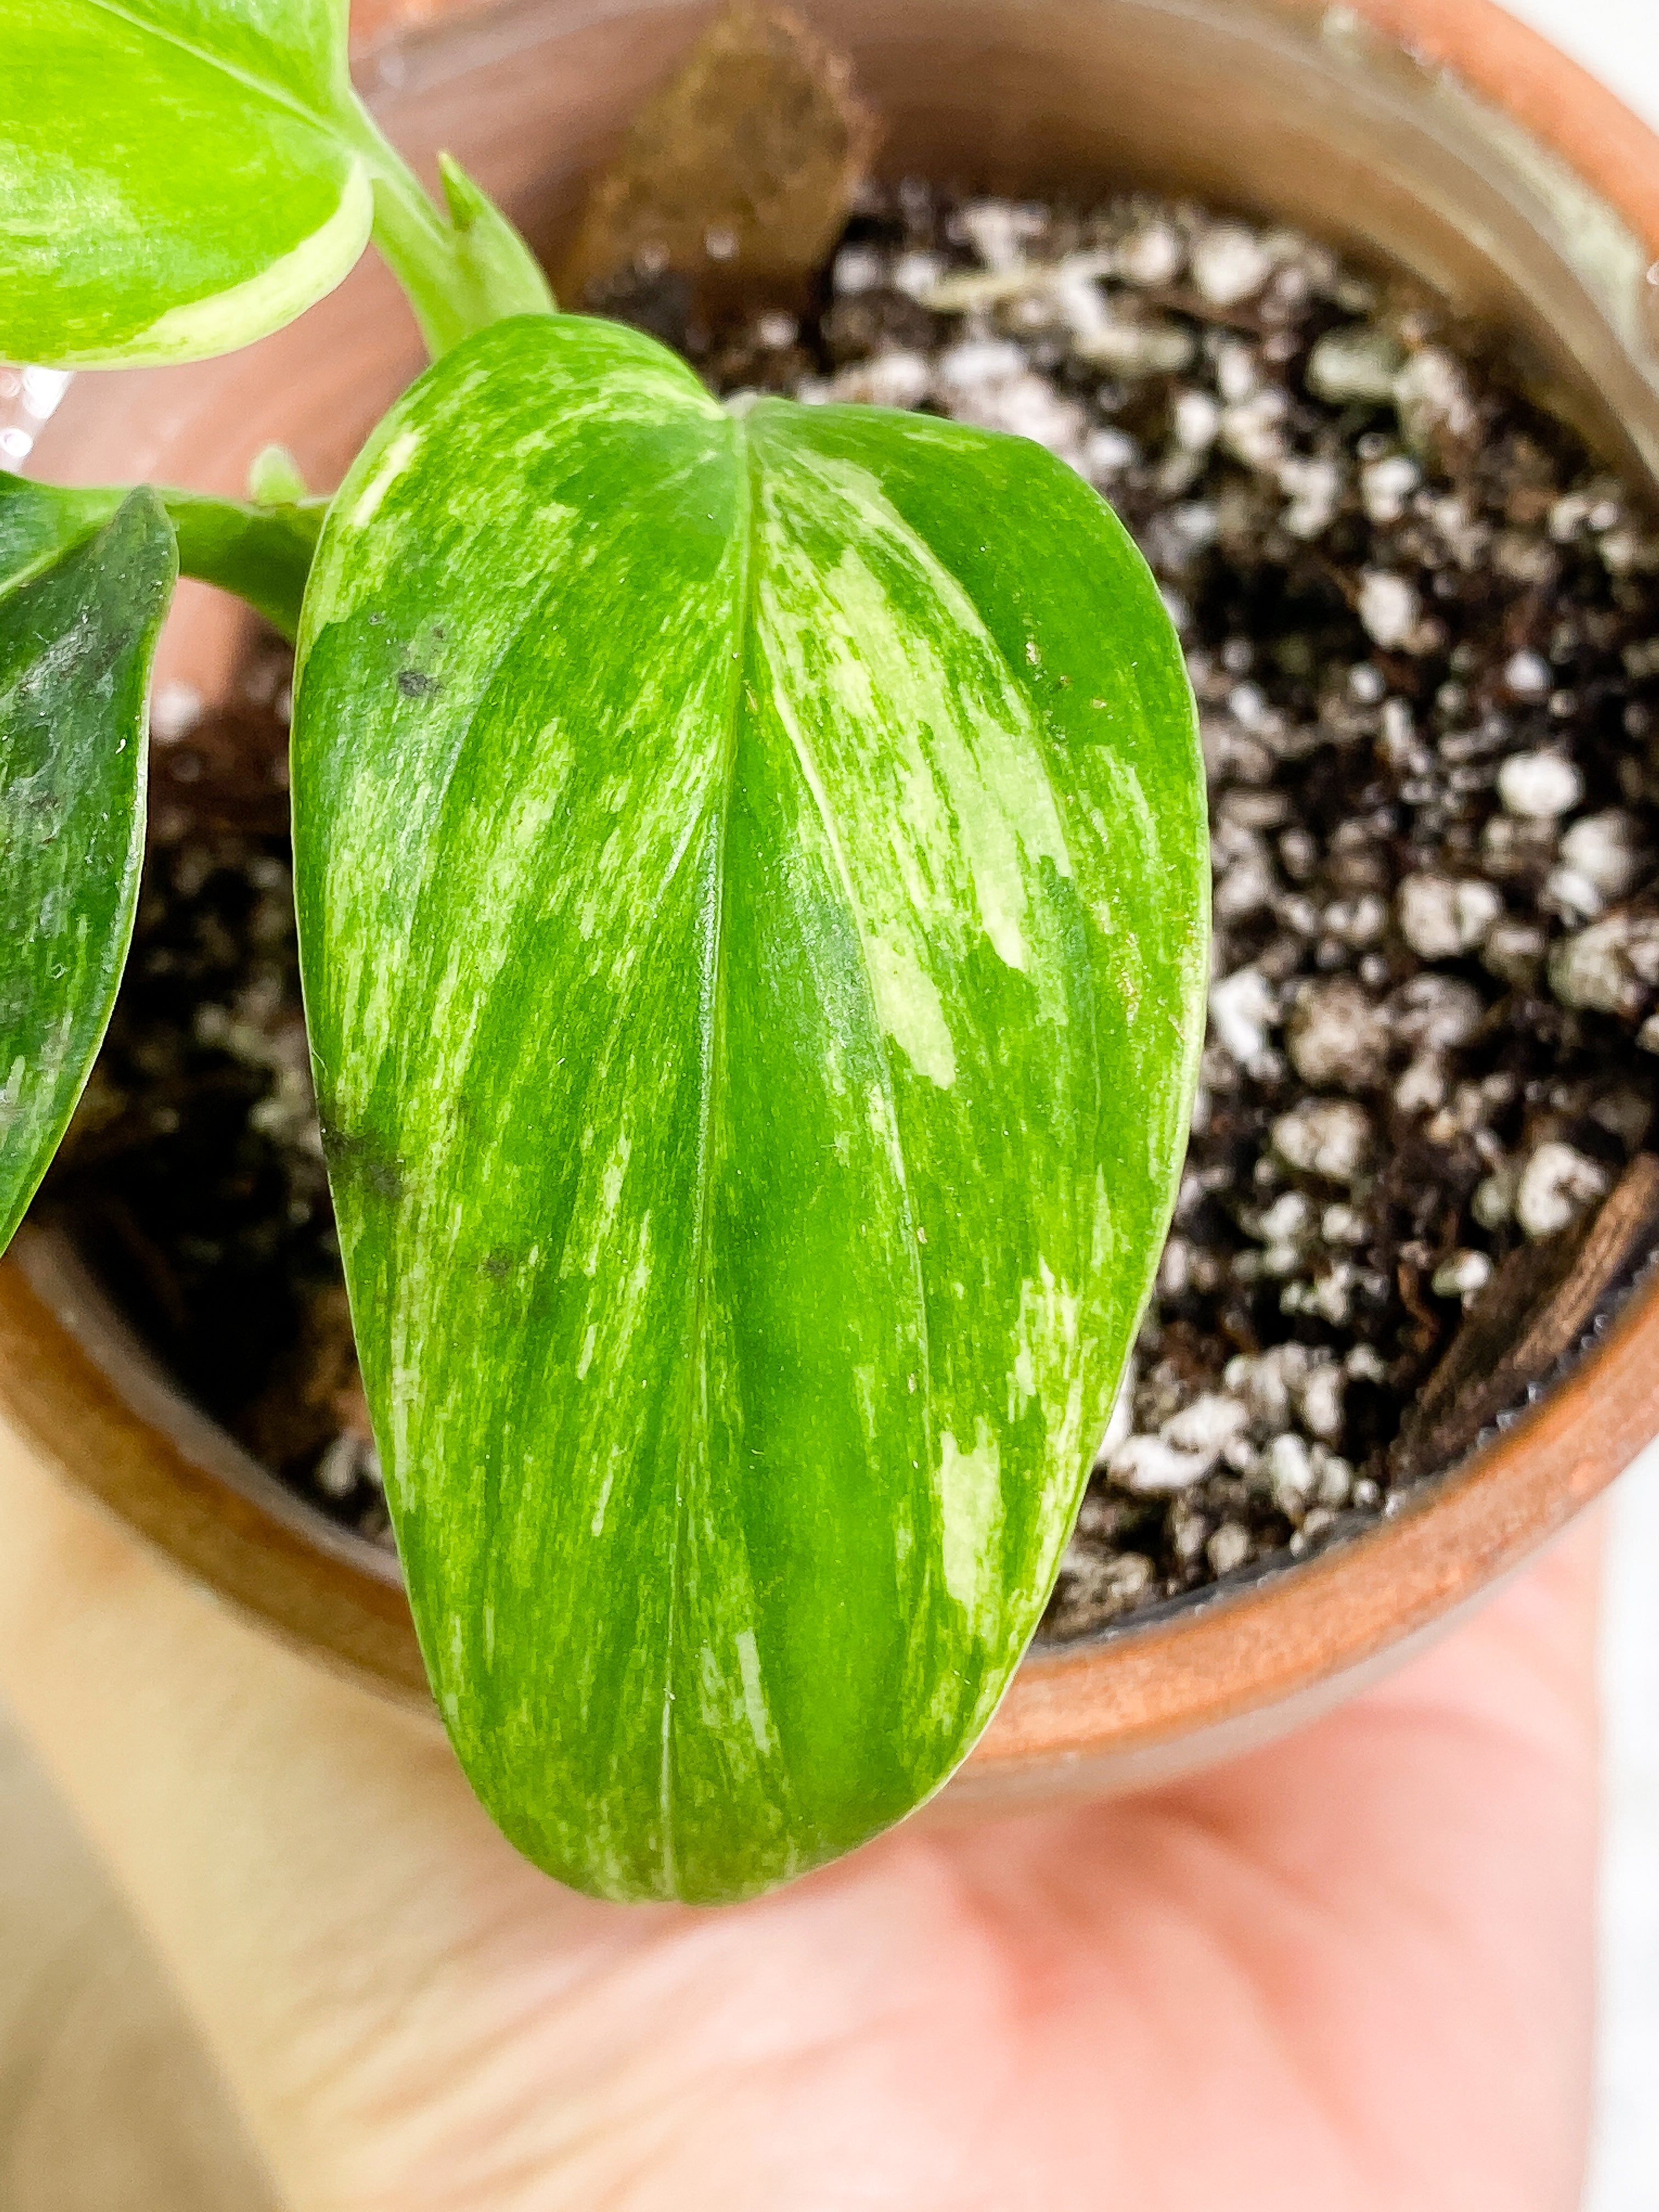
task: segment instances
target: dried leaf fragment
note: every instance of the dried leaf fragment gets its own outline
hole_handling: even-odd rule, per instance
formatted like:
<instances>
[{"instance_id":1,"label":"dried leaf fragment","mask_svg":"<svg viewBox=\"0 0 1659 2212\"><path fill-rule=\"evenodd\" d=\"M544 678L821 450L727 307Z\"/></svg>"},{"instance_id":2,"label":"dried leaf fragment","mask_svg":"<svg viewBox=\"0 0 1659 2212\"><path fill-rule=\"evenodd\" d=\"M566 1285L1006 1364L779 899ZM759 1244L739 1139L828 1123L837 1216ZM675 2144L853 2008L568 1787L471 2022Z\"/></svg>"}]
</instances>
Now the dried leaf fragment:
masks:
<instances>
[{"instance_id":1,"label":"dried leaf fragment","mask_svg":"<svg viewBox=\"0 0 1659 2212\"><path fill-rule=\"evenodd\" d=\"M1638 1154L1600 1208L1573 1230L1518 1248L1502 1263L1473 1304L1447 1354L1430 1377L1393 1450L1393 1469L1396 1481L1411 1481L1440 1471L1471 1449L1494 1419L1524 1404L1529 1389L1578 1346L1603 1304L1652 1252L1659 1218L1659 1156Z\"/></svg>"},{"instance_id":2,"label":"dried leaf fragment","mask_svg":"<svg viewBox=\"0 0 1659 2212\"><path fill-rule=\"evenodd\" d=\"M696 46L682 68L636 115L617 157L596 183L558 289L568 301L608 306L629 282L672 273L690 283L704 301L715 305L738 292L793 301L804 293L843 227L877 140L876 114L855 91L850 61L817 36L788 9L753 0L732 0Z\"/></svg>"}]
</instances>

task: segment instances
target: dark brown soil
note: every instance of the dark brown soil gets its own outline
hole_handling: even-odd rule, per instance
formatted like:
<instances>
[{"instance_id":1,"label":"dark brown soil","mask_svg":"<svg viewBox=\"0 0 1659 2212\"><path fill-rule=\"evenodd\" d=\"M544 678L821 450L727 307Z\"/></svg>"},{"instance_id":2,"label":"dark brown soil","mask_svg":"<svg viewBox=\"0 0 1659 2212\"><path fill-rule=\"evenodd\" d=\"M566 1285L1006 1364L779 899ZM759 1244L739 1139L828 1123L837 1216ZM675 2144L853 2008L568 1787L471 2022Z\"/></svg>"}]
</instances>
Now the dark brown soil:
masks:
<instances>
[{"instance_id":1,"label":"dark brown soil","mask_svg":"<svg viewBox=\"0 0 1659 2212\"><path fill-rule=\"evenodd\" d=\"M1217 939L1212 1025L1192 1154L1156 1297L1051 1607L1046 1632L1060 1638L1316 1545L1386 1510L1421 1469L1397 1445L1403 1419L1483 1296L1516 1295L1519 1254L1573 1237L1650 1139L1659 1065L1659 545L1627 490L1431 304L1344 267L1310 240L1139 198L1087 213L937 199L914 185L858 217L807 319L771 313L721 331L689 327L684 289L641 275L638 316L686 349L714 384L926 408L1039 438L1093 480L1138 534L1180 623L1201 708L1214 812ZM231 710L204 717L188 698L157 702L154 837L134 959L106 1050L47 1196L189 1389L325 1510L375 1534L386 1521L356 1375L306 1069L283 814L286 661L273 648Z\"/></svg>"}]
</instances>

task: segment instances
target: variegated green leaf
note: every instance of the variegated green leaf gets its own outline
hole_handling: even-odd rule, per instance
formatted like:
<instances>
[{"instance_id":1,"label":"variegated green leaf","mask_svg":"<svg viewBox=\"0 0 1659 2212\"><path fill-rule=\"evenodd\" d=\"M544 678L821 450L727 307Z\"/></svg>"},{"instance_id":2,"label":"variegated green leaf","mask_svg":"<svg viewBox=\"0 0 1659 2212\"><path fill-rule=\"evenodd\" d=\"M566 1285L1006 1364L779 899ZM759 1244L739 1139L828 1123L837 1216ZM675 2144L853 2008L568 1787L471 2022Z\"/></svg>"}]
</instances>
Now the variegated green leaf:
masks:
<instances>
[{"instance_id":1,"label":"variegated green leaf","mask_svg":"<svg viewBox=\"0 0 1659 2212\"><path fill-rule=\"evenodd\" d=\"M153 650L174 580L173 534L161 504L149 491L134 492L96 535L64 542L55 494L13 478L0 479L0 1249L9 1241L64 1130L106 1028L131 939L143 848L146 703Z\"/></svg>"},{"instance_id":2,"label":"variegated green leaf","mask_svg":"<svg viewBox=\"0 0 1659 2212\"><path fill-rule=\"evenodd\" d=\"M227 350L276 329L341 280L368 243L373 218L373 175L362 149L343 140L337 118L351 104L345 59L346 0L0 0L0 201L7 242L5 283L0 289L0 355L65 364L161 362Z\"/></svg>"},{"instance_id":3,"label":"variegated green leaf","mask_svg":"<svg viewBox=\"0 0 1659 2212\"><path fill-rule=\"evenodd\" d=\"M1200 1023L1208 859L1191 701L1176 641L1148 573L1117 521L1080 480L1036 446L915 416L769 402L732 414L649 339L593 321L499 324L429 372L383 424L330 511L303 623L294 776L302 954L321 1107L363 1368L422 1648L459 1754L488 1807L526 1853L568 1881L612 1897L744 1896L860 1844L936 1790L981 1733L1039 1619L1153 1270L1177 1179Z\"/></svg>"},{"instance_id":4,"label":"variegated green leaf","mask_svg":"<svg viewBox=\"0 0 1659 2212\"><path fill-rule=\"evenodd\" d=\"M0 224L6 246L0 295L0 356L63 364L120 365L184 360L233 349L280 327L331 289L354 265L375 225L435 347L447 344L495 316L544 307L547 290L520 239L488 204L460 226L445 222L380 136L353 94L347 64L347 0L0 0ZM489 253L481 272L478 238L488 232Z\"/></svg>"}]
</instances>

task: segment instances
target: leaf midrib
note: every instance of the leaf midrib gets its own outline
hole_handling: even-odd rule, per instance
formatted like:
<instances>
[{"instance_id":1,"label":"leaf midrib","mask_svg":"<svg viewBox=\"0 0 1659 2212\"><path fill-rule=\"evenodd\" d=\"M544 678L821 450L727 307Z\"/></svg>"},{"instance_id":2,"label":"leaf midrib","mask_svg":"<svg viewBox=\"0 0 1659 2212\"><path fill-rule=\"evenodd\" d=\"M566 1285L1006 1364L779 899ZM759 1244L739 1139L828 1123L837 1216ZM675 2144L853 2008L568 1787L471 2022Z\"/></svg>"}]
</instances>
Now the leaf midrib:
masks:
<instances>
[{"instance_id":1,"label":"leaf midrib","mask_svg":"<svg viewBox=\"0 0 1659 2212\"><path fill-rule=\"evenodd\" d=\"M791 716L784 726L803 785L819 821L836 868L858 951L866 997L872 1013L871 1033L883 1089L895 1133L894 1158L915 1301L923 1425L929 1468L938 1464L931 1357L931 1331L908 1162L902 1142L902 1120L889 1041L877 1012L877 996L863 913L848 868L839 825L830 811L827 783L798 716Z\"/></svg>"},{"instance_id":2,"label":"leaf midrib","mask_svg":"<svg viewBox=\"0 0 1659 2212\"><path fill-rule=\"evenodd\" d=\"M742 416L727 414L743 500L739 523L741 568L735 592L736 623L722 724L716 812L709 826L715 854L713 971L708 980L695 1199L696 1207L687 1389L701 1395L707 1388L703 1346L707 1320L712 1213L712 1137L717 1095L723 1083L725 1063L726 855L738 733L753 619L757 565L754 451ZM659 1794L662 1823L662 1869L667 1895L675 1894L672 1789L675 1640L686 1499L686 1457L700 1431L697 1405L680 1425L668 1567L668 1603L664 1645L663 1740Z\"/></svg>"}]
</instances>

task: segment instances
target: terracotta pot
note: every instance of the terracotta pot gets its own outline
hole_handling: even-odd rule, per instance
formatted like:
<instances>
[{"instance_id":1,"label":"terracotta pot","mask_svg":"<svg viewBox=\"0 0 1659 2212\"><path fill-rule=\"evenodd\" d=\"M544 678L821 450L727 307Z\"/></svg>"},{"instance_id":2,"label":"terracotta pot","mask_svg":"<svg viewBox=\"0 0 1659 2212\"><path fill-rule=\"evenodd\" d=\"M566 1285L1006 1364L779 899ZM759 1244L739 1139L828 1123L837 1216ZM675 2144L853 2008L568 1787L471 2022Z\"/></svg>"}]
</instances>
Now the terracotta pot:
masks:
<instances>
[{"instance_id":1,"label":"terracotta pot","mask_svg":"<svg viewBox=\"0 0 1659 2212\"><path fill-rule=\"evenodd\" d=\"M1085 190L1135 179L1279 214L1357 252L1385 252L1528 343L1550 392L1620 465L1651 475L1659 463L1659 395L1649 267L1659 252L1659 143L1607 94L1486 0L1371 0L1365 14L1285 0L811 0L813 20L849 49L888 122L888 164L1002 188ZM1659 1431L1659 1291L1648 1287L1545 1402L1381 1525L1322 1557L1026 1662L985 1741L946 1798L955 1807L1134 1785L1247 1745L1334 1701L1447 1621L1542 1545ZM394 1563L314 1515L178 1396L59 1243L31 1231L0 1270L0 1448L27 1451L94 1495L199 1580L314 1653L404 1700L424 1701L424 1683ZM493 9L431 0L358 0L363 74L398 140L423 157L446 143L550 243L629 113L708 17L695 0L525 0ZM38 441L41 473L84 480L153 475L233 491L259 444L279 436L328 483L421 359L412 327L386 275L370 261L305 322L240 357L160 374L79 379ZM230 603L187 586L166 645L163 674L222 690L244 635Z\"/></svg>"}]
</instances>

